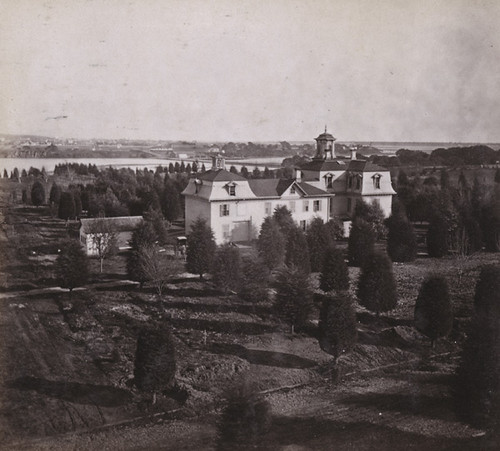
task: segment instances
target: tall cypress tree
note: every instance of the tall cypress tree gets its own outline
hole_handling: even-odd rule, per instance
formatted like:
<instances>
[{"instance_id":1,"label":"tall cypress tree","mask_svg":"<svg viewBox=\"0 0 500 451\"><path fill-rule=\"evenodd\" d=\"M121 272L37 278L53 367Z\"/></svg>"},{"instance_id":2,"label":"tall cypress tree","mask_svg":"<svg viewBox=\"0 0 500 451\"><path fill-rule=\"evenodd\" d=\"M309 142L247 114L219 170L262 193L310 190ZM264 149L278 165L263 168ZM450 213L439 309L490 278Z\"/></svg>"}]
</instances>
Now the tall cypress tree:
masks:
<instances>
[{"instance_id":1,"label":"tall cypress tree","mask_svg":"<svg viewBox=\"0 0 500 451\"><path fill-rule=\"evenodd\" d=\"M260 256L269 269L273 269L281 265L284 261L286 241L280 228L275 219L271 217L266 217L263 222L257 243L257 248Z\"/></svg>"},{"instance_id":2,"label":"tall cypress tree","mask_svg":"<svg viewBox=\"0 0 500 451\"><path fill-rule=\"evenodd\" d=\"M325 254L322 269L320 276L320 289L326 292L332 291L333 290L340 291L349 289L349 277L347 264L344 259L344 255L341 250L331 246L325 250Z\"/></svg>"},{"instance_id":3,"label":"tall cypress tree","mask_svg":"<svg viewBox=\"0 0 500 451\"><path fill-rule=\"evenodd\" d=\"M312 272L317 272L322 270L324 258L325 258L326 251L334 242L322 219L318 217L314 217L310 223L306 233L307 242L309 250L310 263Z\"/></svg>"},{"instance_id":4,"label":"tall cypress tree","mask_svg":"<svg viewBox=\"0 0 500 451\"><path fill-rule=\"evenodd\" d=\"M199 274L201 280L203 278L203 274L211 271L212 267L213 259L215 252L216 246L212 229L207 225L205 219L199 218L192 224L190 233L187 238L186 269L193 274Z\"/></svg>"}]
</instances>

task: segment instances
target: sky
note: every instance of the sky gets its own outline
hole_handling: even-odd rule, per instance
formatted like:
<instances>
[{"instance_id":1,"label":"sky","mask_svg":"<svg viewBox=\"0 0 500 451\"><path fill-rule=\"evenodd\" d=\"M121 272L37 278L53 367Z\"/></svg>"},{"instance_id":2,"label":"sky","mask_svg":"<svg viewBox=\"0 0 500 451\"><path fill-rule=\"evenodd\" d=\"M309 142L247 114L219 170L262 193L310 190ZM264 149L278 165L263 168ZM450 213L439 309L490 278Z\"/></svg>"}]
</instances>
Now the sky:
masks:
<instances>
[{"instance_id":1,"label":"sky","mask_svg":"<svg viewBox=\"0 0 500 451\"><path fill-rule=\"evenodd\" d=\"M327 127L339 141L500 142L500 1L490 0L134 0L0 0L0 133L35 134L64 138L105 138L216 141L310 141Z\"/></svg>"}]
</instances>

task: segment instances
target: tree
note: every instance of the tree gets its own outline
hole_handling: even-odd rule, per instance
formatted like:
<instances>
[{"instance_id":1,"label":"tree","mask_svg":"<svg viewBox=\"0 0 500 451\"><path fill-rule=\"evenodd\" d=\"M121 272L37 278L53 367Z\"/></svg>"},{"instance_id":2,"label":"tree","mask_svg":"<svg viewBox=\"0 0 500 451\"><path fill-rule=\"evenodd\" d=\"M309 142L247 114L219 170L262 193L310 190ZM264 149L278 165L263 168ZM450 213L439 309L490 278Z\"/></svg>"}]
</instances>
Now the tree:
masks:
<instances>
[{"instance_id":1,"label":"tree","mask_svg":"<svg viewBox=\"0 0 500 451\"><path fill-rule=\"evenodd\" d=\"M462 353L460 363L457 369L452 391L457 415L466 422L477 428L483 428L497 434L500 424L500 317L496 315L488 315L481 313L474 316Z\"/></svg>"},{"instance_id":2,"label":"tree","mask_svg":"<svg viewBox=\"0 0 500 451\"><path fill-rule=\"evenodd\" d=\"M266 217L263 222L261 228L257 243L257 248L260 256L269 269L273 269L279 266L284 262L284 258L286 242L285 238L278 224L274 218L270 217Z\"/></svg>"},{"instance_id":3,"label":"tree","mask_svg":"<svg viewBox=\"0 0 500 451\"><path fill-rule=\"evenodd\" d=\"M49 195L49 201L51 205L58 205L60 201L61 195L61 190L59 186L54 182L51 188Z\"/></svg>"},{"instance_id":4,"label":"tree","mask_svg":"<svg viewBox=\"0 0 500 451\"><path fill-rule=\"evenodd\" d=\"M426 238L427 244L427 251L429 256L438 258L442 257L448 253L448 243L449 239L448 232L448 225L446 220L442 214L435 214L431 219L429 225Z\"/></svg>"},{"instance_id":5,"label":"tree","mask_svg":"<svg viewBox=\"0 0 500 451\"><path fill-rule=\"evenodd\" d=\"M77 218L81 216L82 210L82 203L80 193L78 190L75 190L72 192L75 204L75 217Z\"/></svg>"},{"instance_id":6,"label":"tree","mask_svg":"<svg viewBox=\"0 0 500 451\"><path fill-rule=\"evenodd\" d=\"M268 286L270 275L269 269L255 252L242 258L240 285L238 291L238 295L244 300L252 302L267 301L269 297L269 291Z\"/></svg>"},{"instance_id":7,"label":"tree","mask_svg":"<svg viewBox=\"0 0 500 451\"><path fill-rule=\"evenodd\" d=\"M87 228L87 234L92 243L91 247L94 251L100 262L100 271L102 274L103 268L103 263L105 259L115 255L118 251L117 239L118 235L117 231L113 227L112 223L106 218L99 217L101 218L96 218L88 223Z\"/></svg>"},{"instance_id":8,"label":"tree","mask_svg":"<svg viewBox=\"0 0 500 451\"><path fill-rule=\"evenodd\" d=\"M37 180L34 183L31 190L31 200L32 204L38 207L39 206L45 203L45 189L41 182Z\"/></svg>"},{"instance_id":9,"label":"tree","mask_svg":"<svg viewBox=\"0 0 500 451\"><path fill-rule=\"evenodd\" d=\"M335 294L328 294L316 295L321 302L321 307L318 328L319 342L321 349L334 357L334 363L342 355L352 350L357 341L357 320L351 296L346 293Z\"/></svg>"},{"instance_id":10,"label":"tree","mask_svg":"<svg viewBox=\"0 0 500 451\"><path fill-rule=\"evenodd\" d=\"M375 235L375 239L377 240L385 238L387 230L384 224L385 217L383 212L378 202L374 202L369 204L361 200L356 203L354 214L354 218L362 219L366 221L366 223L370 225Z\"/></svg>"},{"instance_id":11,"label":"tree","mask_svg":"<svg viewBox=\"0 0 500 451\"><path fill-rule=\"evenodd\" d=\"M72 192L63 192L60 199L58 211L58 218L66 220L73 219L75 216L75 204Z\"/></svg>"},{"instance_id":12,"label":"tree","mask_svg":"<svg viewBox=\"0 0 500 451\"><path fill-rule=\"evenodd\" d=\"M155 243L144 243L139 247L138 254L138 260L140 271L140 273L144 275L147 281L151 281L155 288L158 295L158 299L161 307L161 297L168 282L175 276L181 272L181 266L179 261L162 251L159 245Z\"/></svg>"},{"instance_id":13,"label":"tree","mask_svg":"<svg viewBox=\"0 0 500 451\"><path fill-rule=\"evenodd\" d=\"M313 304L313 294L309 275L297 268L293 267L284 267L279 273L275 281L276 293L274 307L277 315L287 322L291 327L292 334L294 333L295 327L299 327L305 325L312 310Z\"/></svg>"},{"instance_id":14,"label":"tree","mask_svg":"<svg viewBox=\"0 0 500 451\"><path fill-rule=\"evenodd\" d=\"M288 238L288 233L292 230L296 229L297 225L293 219L291 211L285 206L279 206L275 208L273 213L273 217L279 227L285 238Z\"/></svg>"},{"instance_id":15,"label":"tree","mask_svg":"<svg viewBox=\"0 0 500 451\"><path fill-rule=\"evenodd\" d=\"M192 224L190 233L187 238L186 265L187 271L199 275L201 280L203 278L203 274L211 271L213 258L216 248L213 232L209 226L206 223L205 219L199 218Z\"/></svg>"},{"instance_id":16,"label":"tree","mask_svg":"<svg viewBox=\"0 0 500 451\"><path fill-rule=\"evenodd\" d=\"M172 222L178 218L181 212L179 193L176 188L174 182L168 179L164 185L164 189L161 200L161 205L163 214L168 221Z\"/></svg>"},{"instance_id":17,"label":"tree","mask_svg":"<svg viewBox=\"0 0 500 451\"><path fill-rule=\"evenodd\" d=\"M215 254L212 274L215 285L226 293L229 290L236 291L240 284L241 273L240 256L239 249L229 244L224 244L218 248Z\"/></svg>"},{"instance_id":18,"label":"tree","mask_svg":"<svg viewBox=\"0 0 500 451\"><path fill-rule=\"evenodd\" d=\"M453 323L453 316L452 309L447 282L444 278L436 275L431 275L426 278L421 285L415 306L414 314L415 326L417 330L426 336L431 339L431 347L434 347L434 343L438 338L447 336L451 331Z\"/></svg>"},{"instance_id":19,"label":"tree","mask_svg":"<svg viewBox=\"0 0 500 451\"><path fill-rule=\"evenodd\" d=\"M482 267L476 284L474 302L474 306L476 313L483 313L486 315L495 315L500 317L500 265L487 265Z\"/></svg>"},{"instance_id":20,"label":"tree","mask_svg":"<svg viewBox=\"0 0 500 451\"><path fill-rule=\"evenodd\" d=\"M249 178L249 172L247 168L245 167L247 166L242 166L240 170L240 175L244 177L245 178Z\"/></svg>"},{"instance_id":21,"label":"tree","mask_svg":"<svg viewBox=\"0 0 500 451\"><path fill-rule=\"evenodd\" d=\"M485 247L486 250L490 252L496 252L500 251L500 192L495 192L491 199L483 208L481 214L481 226Z\"/></svg>"},{"instance_id":22,"label":"tree","mask_svg":"<svg viewBox=\"0 0 500 451\"><path fill-rule=\"evenodd\" d=\"M3 178L7 178L6 179L8 178L8 173L6 169L4 168L3 174Z\"/></svg>"},{"instance_id":23,"label":"tree","mask_svg":"<svg viewBox=\"0 0 500 451\"><path fill-rule=\"evenodd\" d=\"M168 240L168 230L165 224L165 222L162 214L159 210L155 210L150 207L143 215L145 221L149 222L152 226L156 235L156 240L161 244L166 244Z\"/></svg>"},{"instance_id":24,"label":"tree","mask_svg":"<svg viewBox=\"0 0 500 451\"><path fill-rule=\"evenodd\" d=\"M26 189L23 189L22 192L22 203L26 205L27 203L28 205L28 197Z\"/></svg>"},{"instance_id":25,"label":"tree","mask_svg":"<svg viewBox=\"0 0 500 451\"><path fill-rule=\"evenodd\" d=\"M68 288L70 292L76 287L84 285L88 281L89 271L88 259L78 240L69 239L60 243L59 246L60 252L56 260L55 270L61 287Z\"/></svg>"},{"instance_id":26,"label":"tree","mask_svg":"<svg viewBox=\"0 0 500 451\"><path fill-rule=\"evenodd\" d=\"M330 245L325 251L325 254L322 269L320 276L320 289L326 292L334 290L338 290L340 291L349 289L349 281L348 268L342 251Z\"/></svg>"},{"instance_id":27,"label":"tree","mask_svg":"<svg viewBox=\"0 0 500 451\"><path fill-rule=\"evenodd\" d=\"M245 380L227 393L225 403L217 429L218 444L217 449L221 451L231 451L245 445L243 444L255 445L259 437L269 430L271 422L271 412L270 405L258 391L256 387L252 385Z\"/></svg>"},{"instance_id":28,"label":"tree","mask_svg":"<svg viewBox=\"0 0 500 451\"><path fill-rule=\"evenodd\" d=\"M308 274L311 273L309 252L306 237L303 231L299 228L295 226L295 227L289 230L287 236L288 237L286 246L285 261L286 265L290 266L294 266L299 269Z\"/></svg>"},{"instance_id":29,"label":"tree","mask_svg":"<svg viewBox=\"0 0 500 451\"><path fill-rule=\"evenodd\" d=\"M374 249L375 241L375 234L372 227L364 220L359 218L355 218L352 223L348 241L348 257L350 265L355 266L361 266L366 256Z\"/></svg>"},{"instance_id":30,"label":"tree","mask_svg":"<svg viewBox=\"0 0 500 451\"><path fill-rule=\"evenodd\" d=\"M176 362L175 345L169 324L163 323L151 328L145 328L140 331L137 339L137 343L134 366L134 382L138 389L145 392L149 392L153 394L153 405L156 400L156 393L172 387L175 381Z\"/></svg>"},{"instance_id":31,"label":"tree","mask_svg":"<svg viewBox=\"0 0 500 451\"><path fill-rule=\"evenodd\" d=\"M132 280L138 281L142 290L142 288L144 283L148 280L148 276L144 271L144 267L141 262L143 255L139 252L144 245L151 245L158 239L152 224L149 222L145 222L133 232L130 242L131 249L127 257L127 271L128 277Z\"/></svg>"},{"instance_id":32,"label":"tree","mask_svg":"<svg viewBox=\"0 0 500 451\"><path fill-rule=\"evenodd\" d=\"M306 235L309 252L311 271L314 272L322 271L323 262L326 251L329 247L333 245L333 241L331 235L328 233L327 228L321 218L315 216L312 220L307 230Z\"/></svg>"},{"instance_id":33,"label":"tree","mask_svg":"<svg viewBox=\"0 0 500 451\"><path fill-rule=\"evenodd\" d=\"M407 262L415 260L417 253L417 245L416 236L413 227L404 214L401 212L392 215L387 219L386 224L388 229L387 240L387 251L392 261L401 262Z\"/></svg>"},{"instance_id":34,"label":"tree","mask_svg":"<svg viewBox=\"0 0 500 451\"><path fill-rule=\"evenodd\" d=\"M361 267L361 271L358 283L357 294L360 304L369 310L376 313L377 317L380 313L389 311L396 307L397 303L397 295L396 286L392 270L392 262L386 255L372 250L367 256Z\"/></svg>"}]
</instances>

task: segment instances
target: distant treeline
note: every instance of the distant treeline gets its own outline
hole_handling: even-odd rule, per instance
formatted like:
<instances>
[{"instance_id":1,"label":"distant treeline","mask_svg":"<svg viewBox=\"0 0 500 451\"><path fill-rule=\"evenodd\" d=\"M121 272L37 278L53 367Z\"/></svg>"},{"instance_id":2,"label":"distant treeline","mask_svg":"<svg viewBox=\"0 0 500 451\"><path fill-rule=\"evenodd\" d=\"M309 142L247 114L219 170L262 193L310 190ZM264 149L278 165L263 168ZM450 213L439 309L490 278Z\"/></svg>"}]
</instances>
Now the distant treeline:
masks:
<instances>
[{"instance_id":1,"label":"distant treeline","mask_svg":"<svg viewBox=\"0 0 500 451\"><path fill-rule=\"evenodd\" d=\"M379 165L387 167L408 166L448 166L453 167L475 165L486 165L495 164L500 161L500 150L496 151L488 146L482 145L476 145L467 147L440 148L433 150L430 154L422 151L413 151L406 149L401 149L396 152L396 156L381 156L377 155L370 157L370 160Z\"/></svg>"}]
</instances>

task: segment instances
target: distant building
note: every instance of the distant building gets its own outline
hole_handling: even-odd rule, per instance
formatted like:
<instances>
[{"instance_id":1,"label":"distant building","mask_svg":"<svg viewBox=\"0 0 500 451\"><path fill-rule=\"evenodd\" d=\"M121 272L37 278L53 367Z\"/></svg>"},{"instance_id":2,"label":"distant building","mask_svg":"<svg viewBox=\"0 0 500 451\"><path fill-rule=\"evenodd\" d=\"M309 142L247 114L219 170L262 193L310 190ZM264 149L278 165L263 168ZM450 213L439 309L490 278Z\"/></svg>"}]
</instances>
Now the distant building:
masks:
<instances>
[{"instance_id":1,"label":"distant building","mask_svg":"<svg viewBox=\"0 0 500 451\"><path fill-rule=\"evenodd\" d=\"M111 231L116 234L117 240L117 245L120 251L129 248L129 242L132 236L133 231L137 229L143 222L143 216L126 216L127 217L91 218L81 219L80 236L80 240L88 256L98 255L95 242L95 235L100 234L107 235ZM97 231L95 225L98 220L104 225L104 231Z\"/></svg>"},{"instance_id":2,"label":"distant building","mask_svg":"<svg viewBox=\"0 0 500 451\"><path fill-rule=\"evenodd\" d=\"M219 155L212 158L214 166L208 171L191 179L182 194L185 196L185 227L188 235L192 224L198 218L204 218L212 229L217 243L247 241L257 237L265 217L272 215L276 207L285 206L291 211L293 219L305 230L314 217L319 217L325 221L335 216L343 221L347 232L357 202L362 200L368 203L378 203L387 218L391 213L392 197L395 193L391 183L390 172L386 169L366 161L357 159L356 151L352 150L350 159L335 157L335 138L325 130L316 140L316 154L313 160L297 168L293 179L258 179L250 180L226 170L224 158Z\"/></svg>"}]
</instances>

